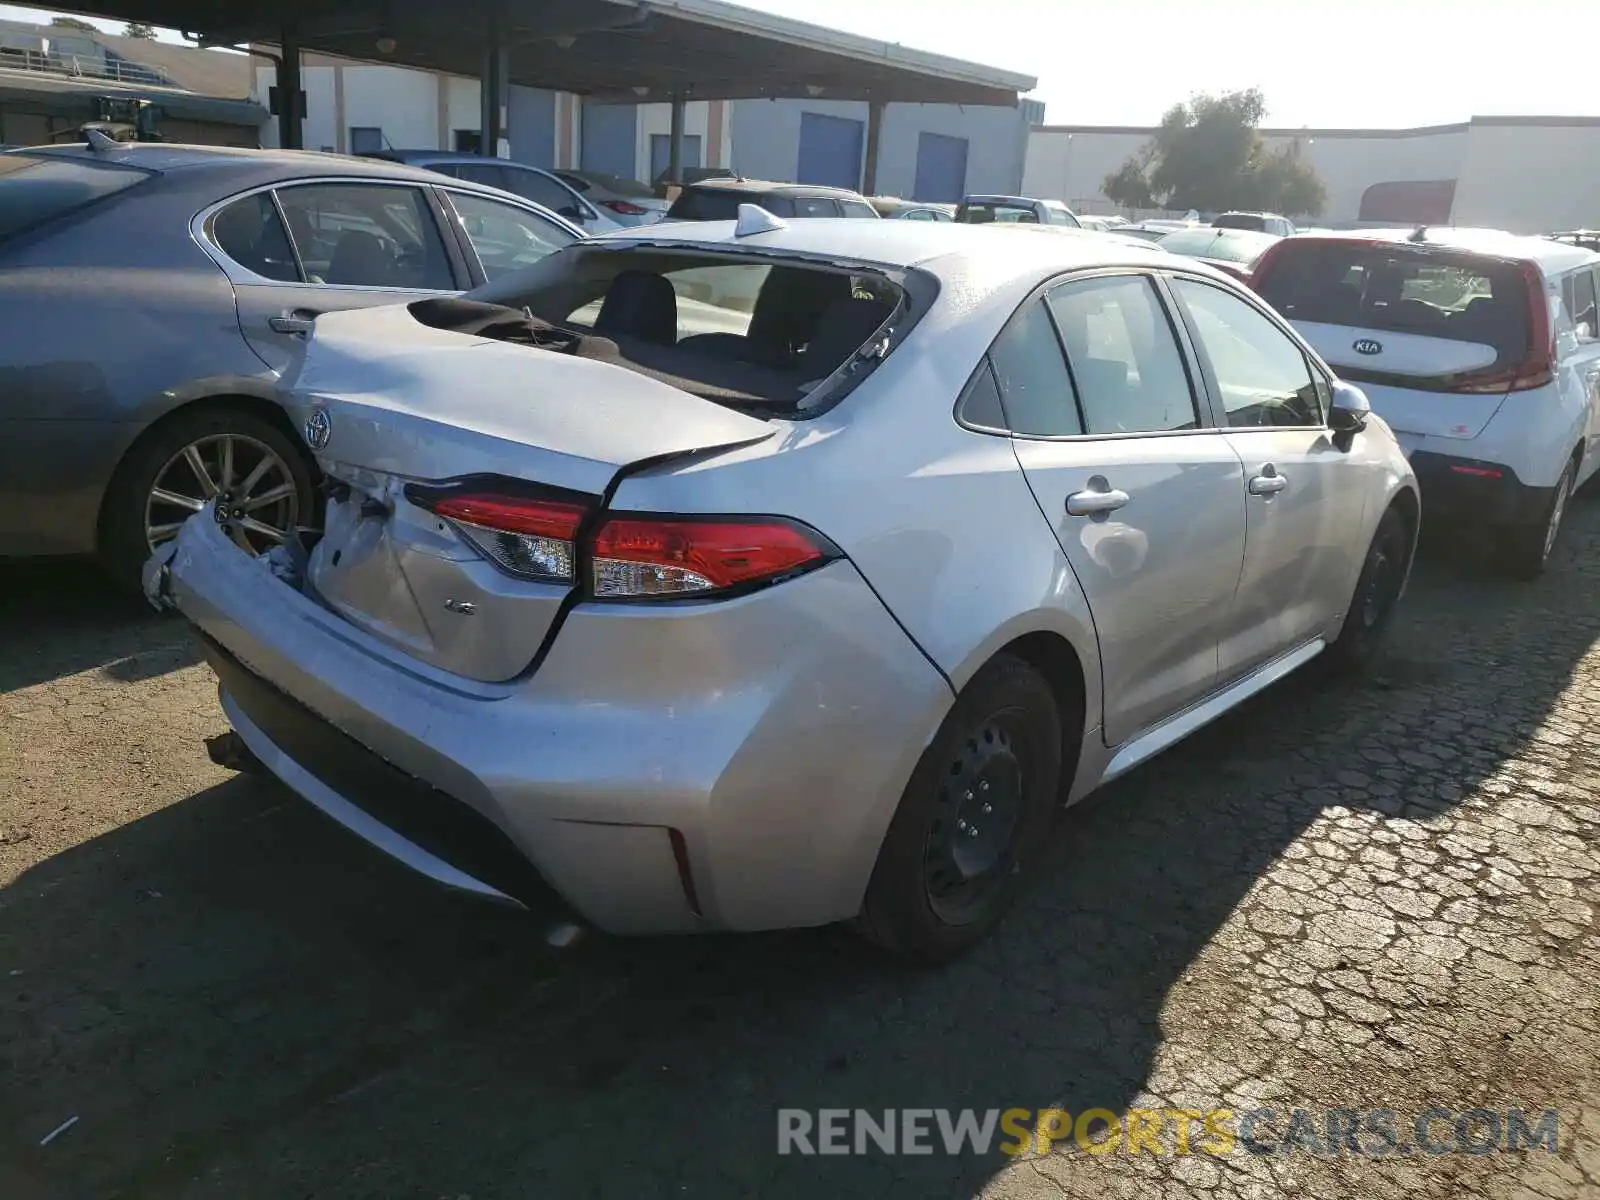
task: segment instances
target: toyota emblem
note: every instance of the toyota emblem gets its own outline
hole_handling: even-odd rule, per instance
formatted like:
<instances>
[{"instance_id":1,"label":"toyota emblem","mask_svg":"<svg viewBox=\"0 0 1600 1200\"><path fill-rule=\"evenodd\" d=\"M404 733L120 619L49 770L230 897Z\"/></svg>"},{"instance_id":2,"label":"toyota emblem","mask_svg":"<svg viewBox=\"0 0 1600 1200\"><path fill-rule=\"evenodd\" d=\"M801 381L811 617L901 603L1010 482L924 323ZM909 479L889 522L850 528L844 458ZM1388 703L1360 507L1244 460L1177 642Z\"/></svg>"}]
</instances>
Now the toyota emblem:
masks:
<instances>
[{"instance_id":1,"label":"toyota emblem","mask_svg":"<svg viewBox=\"0 0 1600 1200\"><path fill-rule=\"evenodd\" d=\"M314 451L321 451L327 446L331 437L331 420L327 411L321 407L315 407L304 423L303 433L308 444Z\"/></svg>"},{"instance_id":2,"label":"toyota emblem","mask_svg":"<svg viewBox=\"0 0 1600 1200\"><path fill-rule=\"evenodd\" d=\"M1364 338L1355 341L1352 347L1354 351L1362 355L1369 356L1380 354L1383 349L1382 343L1374 339Z\"/></svg>"}]
</instances>

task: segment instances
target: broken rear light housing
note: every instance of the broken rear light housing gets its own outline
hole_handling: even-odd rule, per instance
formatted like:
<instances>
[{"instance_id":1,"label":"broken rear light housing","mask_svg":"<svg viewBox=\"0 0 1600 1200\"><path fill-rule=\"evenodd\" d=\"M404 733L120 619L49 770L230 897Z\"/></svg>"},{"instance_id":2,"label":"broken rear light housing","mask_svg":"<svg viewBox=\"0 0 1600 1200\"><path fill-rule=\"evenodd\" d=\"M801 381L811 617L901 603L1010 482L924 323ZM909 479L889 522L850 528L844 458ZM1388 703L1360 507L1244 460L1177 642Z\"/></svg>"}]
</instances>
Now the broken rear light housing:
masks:
<instances>
[{"instance_id":1,"label":"broken rear light housing","mask_svg":"<svg viewBox=\"0 0 1600 1200\"><path fill-rule=\"evenodd\" d=\"M831 541L799 522L781 517L602 512L597 497L496 479L475 479L439 486L408 485L407 499L447 522L481 554L506 574L530 581L572 586L582 583L586 600L615 602L650 602L728 598L778 583L842 557Z\"/></svg>"}]
</instances>

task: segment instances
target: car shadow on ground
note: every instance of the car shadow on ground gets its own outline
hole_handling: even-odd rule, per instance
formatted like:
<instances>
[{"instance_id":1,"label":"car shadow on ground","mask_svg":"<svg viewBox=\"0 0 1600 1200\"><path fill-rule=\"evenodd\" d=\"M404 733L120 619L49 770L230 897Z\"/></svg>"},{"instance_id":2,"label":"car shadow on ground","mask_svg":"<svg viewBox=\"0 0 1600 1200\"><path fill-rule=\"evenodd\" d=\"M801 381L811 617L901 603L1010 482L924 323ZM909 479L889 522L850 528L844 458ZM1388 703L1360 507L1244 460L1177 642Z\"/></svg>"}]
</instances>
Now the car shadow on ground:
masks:
<instances>
[{"instance_id":1,"label":"car shadow on ground","mask_svg":"<svg viewBox=\"0 0 1600 1200\"><path fill-rule=\"evenodd\" d=\"M1376 820L1427 819L1449 809L1512 758L1535 753L1530 740L1600 631L1594 595L1600 508L1585 506L1550 578L1529 587L1497 583L1453 560L1423 562L1384 669L1359 686L1304 671L1064 816L1038 886L989 944L940 972L889 966L839 931L626 941L595 937L565 954L544 947L541 920L445 897L374 855L269 782L238 778L38 864L0 893L0 1054L10 1083L0 1101L0 1192L9 1195L251 1195L942 1196L974 1191L1008 1162L1004 1157L777 1157L778 1108L1126 1108L1146 1088L1168 998L1262 874L1334 806L1371 809ZM46 1148L36 1143L70 1115L82 1121Z\"/></svg>"},{"instance_id":2,"label":"car shadow on ground","mask_svg":"<svg viewBox=\"0 0 1600 1200\"><path fill-rule=\"evenodd\" d=\"M156 613L139 597L114 585L92 561L77 559L0 559L0 695L99 667L114 680L131 682L166 673L199 662L198 649L180 621Z\"/></svg>"}]
</instances>

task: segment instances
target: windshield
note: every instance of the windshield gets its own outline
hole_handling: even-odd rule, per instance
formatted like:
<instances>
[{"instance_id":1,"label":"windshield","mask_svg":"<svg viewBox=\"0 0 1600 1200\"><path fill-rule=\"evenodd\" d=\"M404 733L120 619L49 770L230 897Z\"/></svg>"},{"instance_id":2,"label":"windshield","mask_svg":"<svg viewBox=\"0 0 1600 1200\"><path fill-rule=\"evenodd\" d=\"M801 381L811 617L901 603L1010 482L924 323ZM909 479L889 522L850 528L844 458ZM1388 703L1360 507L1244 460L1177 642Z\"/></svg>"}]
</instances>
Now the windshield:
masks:
<instances>
[{"instance_id":1,"label":"windshield","mask_svg":"<svg viewBox=\"0 0 1600 1200\"><path fill-rule=\"evenodd\" d=\"M1163 249L1182 255L1247 264L1252 263L1279 239L1270 235L1254 234L1249 231L1217 229L1178 230L1165 235L1158 243Z\"/></svg>"},{"instance_id":2,"label":"windshield","mask_svg":"<svg viewBox=\"0 0 1600 1200\"><path fill-rule=\"evenodd\" d=\"M778 217L796 216L793 202L788 196L770 195L747 191L692 188L685 188L669 209L669 219L698 221L737 220L739 205L747 203L756 204Z\"/></svg>"},{"instance_id":3,"label":"windshield","mask_svg":"<svg viewBox=\"0 0 1600 1200\"><path fill-rule=\"evenodd\" d=\"M6 238L130 188L151 177L146 171L102 163L82 158L8 153L0 159L0 239Z\"/></svg>"}]
</instances>

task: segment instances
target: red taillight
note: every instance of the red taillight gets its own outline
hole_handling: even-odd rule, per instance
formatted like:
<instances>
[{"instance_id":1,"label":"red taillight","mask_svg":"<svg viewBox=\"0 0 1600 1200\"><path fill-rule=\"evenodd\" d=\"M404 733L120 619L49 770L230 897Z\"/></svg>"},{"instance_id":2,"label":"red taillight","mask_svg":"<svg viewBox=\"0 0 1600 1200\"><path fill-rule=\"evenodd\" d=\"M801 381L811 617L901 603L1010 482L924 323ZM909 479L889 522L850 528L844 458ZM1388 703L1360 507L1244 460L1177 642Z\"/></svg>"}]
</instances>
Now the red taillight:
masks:
<instances>
[{"instance_id":1,"label":"red taillight","mask_svg":"<svg viewBox=\"0 0 1600 1200\"><path fill-rule=\"evenodd\" d=\"M1479 466L1467 464L1451 464L1449 469L1454 473L1475 477L1493 479L1503 478L1503 472L1497 468Z\"/></svg>"},{"instance_id":2,"label":"red taillight","mask_svg":"<svg viewBox=\"0 0 1600 1200\"><path fill-rule=\"evenodd\" d=\"M675 517L611 517L602 524L592 540L592 595L597 599L686 598L769 583L826 561L835 553L819 539L791 522L772 518L740 519Z\"/></svg>"},{"instance_id":3,"label":"red taillight","mask_svg":"<svg viewBox=\"0 0 1600 1200\"><path fill-rule=\"evenodd\" d=\"M536 581L571 584L577 581L576 534L589 509L582 502L490 492L466 491L455 494L425 496L416 494L411 498L451 523L478 549L509 574Z\"/></svg>"},{"instance_id":4,"label":"red taillight","mask_svg":"<svg viewBox=\"0 0 1600 1200\"><path fill-rule=\"evenodd\" d=\"M625 200L607 200L600 202L602 206L620 215L631 216L639 216L647 214L650 210L644 207Z\"/></svg>"}]
</instances>

